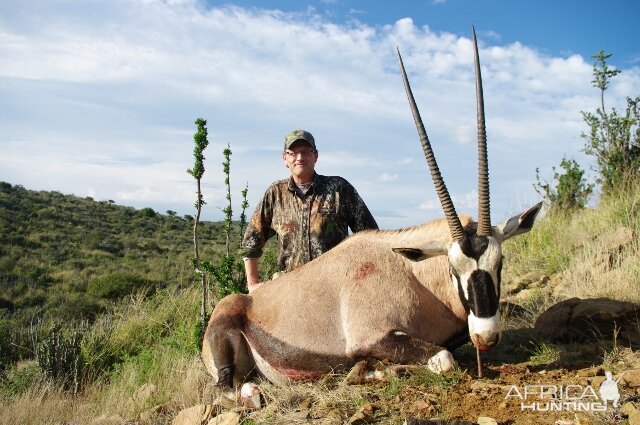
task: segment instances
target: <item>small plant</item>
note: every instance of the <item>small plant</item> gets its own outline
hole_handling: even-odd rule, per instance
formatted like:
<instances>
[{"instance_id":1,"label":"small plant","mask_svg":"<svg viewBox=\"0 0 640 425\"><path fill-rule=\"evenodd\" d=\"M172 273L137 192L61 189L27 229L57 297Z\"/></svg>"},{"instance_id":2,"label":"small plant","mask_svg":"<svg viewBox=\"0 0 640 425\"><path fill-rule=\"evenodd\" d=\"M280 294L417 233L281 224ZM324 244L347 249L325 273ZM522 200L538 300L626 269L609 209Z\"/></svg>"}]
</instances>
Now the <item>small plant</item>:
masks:
<instances>
[{"instance_id":1,"label":"small plant","mask_svg":"<svg viewBox=\"0 0 640 425\"><path fill-rule=\"evenodd\" d=\"M247 292L246 277L244 271L244 265L241 259L232 253L232 240L233 216L230 180L230 159L232 152L229 145L223 151L224 158L223 169L225 176L226 196L227 204L222 210L225 214L224 227L226 246L226 253L217 267L209 261L203 261L202 266L205 271L211 275L216 284L218 298L222 298L227 295L234 293ZM240 217L239 236L241 240L244 228L246 225L246 216L245 211L249 204L246 198L248 190L248 185L241 192L242 200L241 204L242 210Z\"/></svg>"},{"instance_id":2,"label":"small plant","mask_svg":"<svg viewBox=\"0 0 640 425\"><path fill-rule=\"evenodd\" d=\"M88 323L83 322L67 331L62 330L60 326L56 326L52 328L47 336L37 341L35 345L35 354L38 365L44 376L60 383L65 390L71 390L75 396L78 392L82 381L83 365L81 354L81 344L84 334L89 327Z\"/></svg>"},{"instance_id":3,"label":"small plant","mask_svg":"<svg viewBox=\"0 0 640 425\"><path fill-rule=\"evenodd\" d=\"M638 108L640 101L640 96L626 98L627 105L625 113L621 114L613 107L609 113L605 107L605 93L612 79L619 74L620 70L610 68L606 62L612 55L601 51L592 56L595 60L593 67L593 75L592 86L600 90L600 106L594 113L582 111L583 119L589 127L588 133L582 133L582 137L586 140L584 151L595 158L599 174L598 182L602 185L603 194L607 194L617 187L630 183L637 177L640 170L640 114Z\"/></svg>"},{"instance_id":4,"label":"small plant","mask_svg":"<svg viewBox=\"0 0 640 425\"><path fill-rule=\"evenodd\" d=\"M530 364L535 366L551 364L559 360L560 356L560 349L553 345L542 341L537 344L530 342L534 347L530 350L531 354L529 362Z\"/></svg>"},{"instance_id":5,"label":"small plant","mask_svg":"<svg viewBox=\"0 0 640 425\"><path fill-rule=\"evenodd\" d=\"M118 298L129 295L135 291L143 290L150 293L155 287L154 282L141 276L131 273L115 272L94 279L89 282L87 289L89 293L97 297L104 298Z\"/></svg>"},{"instance_id":6,"label":"small plant","mask_svg":"<svg viewBox=\"0 0 640 425\"><path fill-rule=\"evenodd\" d=\"M549 206L552 213L564 213L584 208L589 197L593 190L593 184L587 183L584 177L584 172L575 160L564 157L561 161L560 166L564 171L561 175L553 166L553 178L551 182L544 181L540 177L538 168L536 168L536 182L534 185L535 190L542 195Z\"/></svg>"},{"instance_id":7,"label":"small plant","mask_svg":"<svg viewBox=\"0 0 640 425\"><path fill-rule=\"evenodd\" d=\"M410 377L408 379L408 384L416 386L425 386L431 388L450 389L456 386L467 374L465 370L456 367L452 370L442 374L437 374L432 372L426 368L421 368L411 373Z\"/></svg>"},{"instance_id":8,"label":"small plant","mask_svg":"<svg viewBox=\"0 0 640 425\"><path fill-rule=\"evenodd\" d=\"M216 285L217 296L221 298L231 293L246 292L246 279L242 260L233 255L231 247L232 240L233 216L230 179L230 159L232 152L229 145L223 150L224 160L222 164L225 177L226 196L227 204L222 210L225 215L224 228L226 247L226 252L218 266L209 260L201 260L198 241L198 229L202 208L206 204L201 189L201 181L205 171L203 150L208 146L206 120L199 118L195 122L198 128L194 136L194 155L195 163L192 169L186 171L196 179L197 187L197 198L195 203L196 215L194 221L193 232L194 255L192 262L195 271L200 275L202 291L201 313L200 324L196 327L195 332L202 333L206 327L208 319L208 289L207 276L211 277ZM246 224L245 210L249 205L246 198L248 190L248 185L241 193L242 197L240 223L240 238Z\"/></svg>"},{"instance_id":9,"label":"small plant","mask_svg":"<svg viewBox=\"0 0 640 425\"><path fill-rule=\"evenodd\" d=\"M196 179L197 188L196 194L197 198L195 203L196 215L193 226L193 234L194 256L192 261L195 271L200 275L201 281L201 329L204 329L208 320L208 308L207 296L208 292L206 276L200 268L200 258L198 240L198 229L202 208L205 203L201 188L201 180L205 170L204 165L204 157L203 153L209 143L207 138L208 132L206 127L207 121L199 117L195 122L197 126L197 130L194 136L194 167L186 171Z\"/></svg>"}]
</instances>

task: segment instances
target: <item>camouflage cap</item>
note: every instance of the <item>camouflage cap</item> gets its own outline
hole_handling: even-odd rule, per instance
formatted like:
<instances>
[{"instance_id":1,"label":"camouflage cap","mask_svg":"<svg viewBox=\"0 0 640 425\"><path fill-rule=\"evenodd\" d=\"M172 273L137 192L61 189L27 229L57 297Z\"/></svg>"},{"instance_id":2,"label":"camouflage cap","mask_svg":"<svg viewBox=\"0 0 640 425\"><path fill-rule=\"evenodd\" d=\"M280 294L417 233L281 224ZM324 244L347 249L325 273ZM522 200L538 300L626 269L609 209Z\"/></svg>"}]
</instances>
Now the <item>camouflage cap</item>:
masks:
<instances>
[{"instance_id":1,"label":"camouflage cap","mask_svg":"<svg viewBox=\"0 0 640 425\"><path fill-rule=\"evenodd\" d=\"M285 136L284 149L288 149L294 143L299 140L303 140L310 144L315 150L316 148L315 141L313 136L308 132L304 130L297 129L290 132Z\"/></svg>"}]
</instances>

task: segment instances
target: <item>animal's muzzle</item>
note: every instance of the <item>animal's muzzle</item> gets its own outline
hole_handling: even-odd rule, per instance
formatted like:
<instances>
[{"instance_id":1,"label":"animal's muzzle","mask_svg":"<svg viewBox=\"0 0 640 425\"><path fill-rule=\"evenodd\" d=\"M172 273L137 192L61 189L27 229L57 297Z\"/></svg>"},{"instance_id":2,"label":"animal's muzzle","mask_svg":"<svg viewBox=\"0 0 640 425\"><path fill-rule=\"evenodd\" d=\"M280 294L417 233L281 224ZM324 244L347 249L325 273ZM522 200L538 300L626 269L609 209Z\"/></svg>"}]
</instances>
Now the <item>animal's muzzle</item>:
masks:
<instances>
[{"instance_id":1,"label":"animal's muzzle","mask_svg":"<svg viewBox=\"0 0 640 425\"><path fill-rule=\"evenodd\" d=\"M472 311L468 317L469 333L471 339L475 346L482 350L488 350L498 345L500 338L501 327L500 318L500 314L498 313L491 317L485 318L477 318Z\"/></svg>"},{"instance_id":2,"label":"animal's muzzle","mask_svg":"<svg viewBox=\"0 0 640 425\"><path fill-rule=\"evenodd\" d=\"M495 347L499 344L501 336L499 332L484 332L480 333L472 333L470 336L473 343L476 347L482 351L486 351L491 349Z\"/></svg>"}]
</instances>

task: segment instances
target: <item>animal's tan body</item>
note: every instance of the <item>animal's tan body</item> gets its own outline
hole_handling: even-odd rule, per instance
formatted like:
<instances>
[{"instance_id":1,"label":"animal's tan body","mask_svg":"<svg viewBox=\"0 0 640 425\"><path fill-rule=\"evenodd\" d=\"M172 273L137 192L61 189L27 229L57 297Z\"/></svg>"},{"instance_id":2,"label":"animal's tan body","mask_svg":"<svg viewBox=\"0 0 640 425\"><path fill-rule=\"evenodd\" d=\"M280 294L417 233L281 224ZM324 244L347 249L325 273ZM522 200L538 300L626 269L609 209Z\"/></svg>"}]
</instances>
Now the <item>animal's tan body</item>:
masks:
<instances>
[{"instance_id":1,"label":"animal's tan body","mask_svg":"<svg viewBox=\"0 0 640 425\"><path fill-rule=\"evenodd\" d=\"M314 378L339 367L347 367L364 357L376 357L377 345L395 332L401 332L412 338L435 345L430 355L435 355L449 338L466 331L467 316L451 279L446 256L439 256L414 263L391 250L397 246L418 246L424 240L451 241L446 220L438 220L413 228L396 231L368 231L355 234L333 249L306 265L264 285L250 295L235 295L221 301L214 310L204 340L202 357L209 372L217 377L217 370L212 353L214 323L222 317L242 317L235 338L237 365L243 365L236 375L248 373L255 361L258 370L271 380ZM245 340L251 348L251 356L244 347ZM467 217L462 217L464 226L471 220ZM414 358L417 353L400 354ZM429 358L417 358L424 362Z\"/></svg>"}]
</instances>

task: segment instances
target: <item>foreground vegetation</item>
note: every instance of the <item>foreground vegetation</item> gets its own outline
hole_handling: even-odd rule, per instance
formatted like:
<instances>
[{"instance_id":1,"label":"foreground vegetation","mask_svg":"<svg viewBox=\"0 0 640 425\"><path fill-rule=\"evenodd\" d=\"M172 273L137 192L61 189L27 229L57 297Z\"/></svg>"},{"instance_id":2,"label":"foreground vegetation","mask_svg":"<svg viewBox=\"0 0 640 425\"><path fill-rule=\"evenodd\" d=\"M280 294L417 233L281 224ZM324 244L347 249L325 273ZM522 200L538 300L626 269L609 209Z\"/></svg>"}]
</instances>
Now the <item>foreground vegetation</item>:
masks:
<instances>
[{"instance_id":1,"label":"foreground vegetation","mask_svg":"<svg viewBox=\"0 0 640 425\"><path fill-rule=\"evenodd\" d=\"M38 192L0 181L0 398L5 402L20 397L44 383L50 391L55 388L67 395L87 394L102 386L127 378L128 367L138 367L145 373L136 379L143 381L159 371L161 361L170 364L178 357L189 356L196 358L198 350L198 299L193 287L199 277L194 273L191 262L193 246L193 217L179 217L172 210L163 215L148 208L138 210L117 205L111 201L97 202L90 198L81 198L56 192ZM226 249L225 223L202 222L199 227L203 258L219 258Z\"/></svg>"},{"instance_id":2,"label":"foreground vegetation","mask_svg":"<svg viewBox=\"0 0 640 425\"><path fill-rule=\"evenodd\" d=\"M35 192L2 183L0 194L1 244L1 287L0 344L2 363L0 386L0 424L87 424L101 417L104 423L168 423L181 409L212 400L215 390L200 361L194 330L199 318L200 289L190 268L191 224L189 218L140 210L49 192ZM512 299L533 317L557 300L572 297L607 297L640 303L640 266L637 239L639 229L640 185L636 182L599 200L598 207L575 211L571 215L551 214L541 218L532 232L505 243L504 288L508 288L524 276L547 276L545 283ZM289 423L303 404L314 405L320 413L349 417L368 403L389 403L382 423L400 423L417 397L443 397L428 410L430 416L445 418L454 414L442 400L470 379L463 360L467 357L472 371L473 357L464 347L458 354L463 368L446 377L418 374L371 386L343 386L341 377L331 377L317 385L301 384L285 388L263 385L263 392L271 407L244 416L257 423ZM489 361L499 364L515 356L532 365L551 363L559 350L527 333L516 342L506 340ZM222 254L225 244L217 223L203 223L208 242L204 247L213 256ZM632 242L611 252L610 235L626 228L633 236ZM589 352L587 361L597 365L610 359L613 347L604 346L597 356ZM48 352L42 347L53 347L57 344L67 351Z\"/></svg>"}]
</instances>

